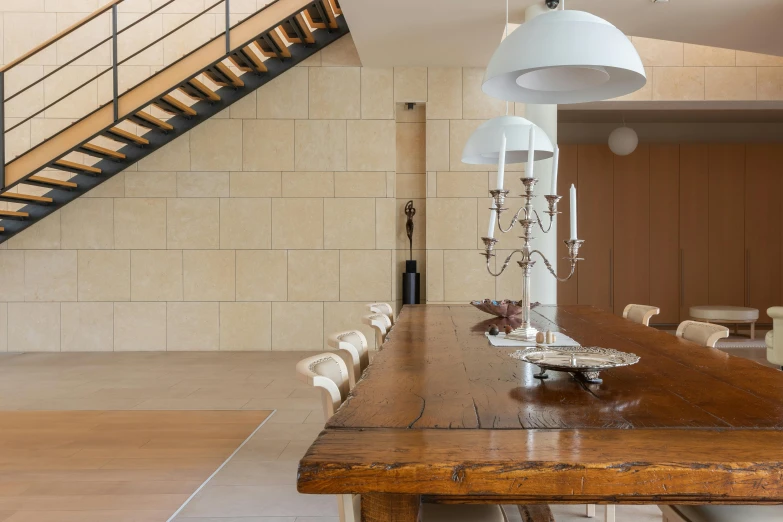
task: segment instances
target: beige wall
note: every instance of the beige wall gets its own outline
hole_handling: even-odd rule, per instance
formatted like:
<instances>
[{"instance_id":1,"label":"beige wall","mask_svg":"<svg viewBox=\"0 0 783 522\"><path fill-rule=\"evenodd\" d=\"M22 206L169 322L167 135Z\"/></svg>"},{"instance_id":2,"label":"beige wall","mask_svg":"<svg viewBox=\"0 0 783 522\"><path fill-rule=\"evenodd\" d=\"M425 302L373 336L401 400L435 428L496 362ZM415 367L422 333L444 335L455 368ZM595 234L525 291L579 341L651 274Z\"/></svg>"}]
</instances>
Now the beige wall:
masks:
<instances>
[{"instance_id":1,"label":"beige wall","mask_svg":"<svg viewBox=\"0 0 783 522\"><path fill-rule=\"evenodd\" d=\"M277 350L322 348L325 334L358 325L366 301L398 301L399 277L407 251L402 206L412 198L418 207L414 253L425 276L427 301L436 302L518 296L518 267L496 281L486 275L478 248L487 223L487 189L494 183L492 169L470 168L459 161L465 139L483 120L505 113L505 104L480 93L482 69L403 68L393 69L362 68L349 35L217 116L0 247L0 350ZM98 6L96 0L35 0L23 3L24 13L17 13L20 2L0 0L5 62ZM52 110L21 129L16 138L22 147L39 140L43 130L66 126L74 116ZM153 72L183 51L174 44L139 61L140 75ZM64 54L53 53L31 68L31 78L62 62ZM651 63L654 89L658 67L689 69L683 44L673 44L683 50L683 63ZM512 192L519 192L519 169L508 168ZM179 0L192 12L204 7L204 0ZM161 29L184 13L168 12L160 18ZM759 78L782 67L752 66ZM46 88L30 95L31 105L43 103ZM421 102L414 111L406 111L396 104L412 101ZM81 110L101 101L97 93L84 101ZM151 3L129 0L143 12ZM700 66L705 79L715 76L704 66ZM525 107L516 105L510 111L523 115ZM772 91L783 97L779 81ZM740 65L740 53L733 53L735 65Z\"/></svg>"},{"instance_id":2,"label":"beige wall","mask_svg":"<svg viewBox=\"0 0 783 522\"><path fill-rule=\"evenodd\" d=\"M648 78L645 88L619 99L636 101L647 100L681 100L685 101L714 100L783 100L783 57L773 56L637 37L631 38L642 59Z\"/></svg>"}]
</instances>

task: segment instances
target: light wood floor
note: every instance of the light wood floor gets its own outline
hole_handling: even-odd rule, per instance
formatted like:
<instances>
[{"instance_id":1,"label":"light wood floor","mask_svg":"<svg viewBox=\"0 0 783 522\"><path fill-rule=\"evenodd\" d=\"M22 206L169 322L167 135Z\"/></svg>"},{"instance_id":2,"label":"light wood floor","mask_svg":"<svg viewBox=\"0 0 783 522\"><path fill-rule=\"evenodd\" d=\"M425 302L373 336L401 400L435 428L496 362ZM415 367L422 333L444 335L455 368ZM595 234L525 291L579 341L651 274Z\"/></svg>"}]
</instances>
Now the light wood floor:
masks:
<instances>
[{"instance_id":1,"label":"light wood floor","mask_svg":"<svg viewBox=\"0 0 783 522\"><path fill-rule=\"evenodd\" d=\"M19 411L0 413L0 522L165 522L269 415L270 411L71 411L46 412Z\"/></svg>"}]
</instances>

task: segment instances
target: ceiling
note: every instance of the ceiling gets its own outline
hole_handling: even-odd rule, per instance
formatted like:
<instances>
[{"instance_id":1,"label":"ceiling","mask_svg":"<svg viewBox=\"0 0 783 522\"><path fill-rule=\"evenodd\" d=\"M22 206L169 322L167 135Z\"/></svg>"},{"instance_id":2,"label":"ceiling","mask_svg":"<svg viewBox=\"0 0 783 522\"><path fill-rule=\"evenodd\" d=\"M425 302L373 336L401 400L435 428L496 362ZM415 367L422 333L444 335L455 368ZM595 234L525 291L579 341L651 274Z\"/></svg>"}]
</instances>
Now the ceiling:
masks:
<instances>
[{"instance_id":1,"label":"ceiling","mask_svg":"<svg viewBox=\"0 0 783 522\"><path fill-rule=\"evenodd\" d=\"M505 4L503 0L341 0L340 4L349 25L363 65L371 67L410 66L466 66L485 67L498 43L504 26ZM783 32L780 27L783 16L783 0L671 0L667 3L654 3L650 0L563 0L568 9L588 11L613 23L626 34L783 56ZM510 0L510 22L523 22L525 8L535 4L543 4L543 0Z\"/></svg>"}]
</instances>

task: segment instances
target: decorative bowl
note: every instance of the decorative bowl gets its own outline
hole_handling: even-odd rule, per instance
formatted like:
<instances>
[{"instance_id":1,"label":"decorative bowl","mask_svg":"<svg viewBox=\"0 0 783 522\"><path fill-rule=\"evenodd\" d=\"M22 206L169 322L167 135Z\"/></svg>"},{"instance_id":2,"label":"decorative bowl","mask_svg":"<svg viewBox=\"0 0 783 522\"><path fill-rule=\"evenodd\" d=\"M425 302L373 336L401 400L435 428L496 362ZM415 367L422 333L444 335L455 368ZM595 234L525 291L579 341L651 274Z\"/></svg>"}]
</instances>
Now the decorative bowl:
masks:
<instances>
[{"instance_id":1,"label":"decorative bowl","mask_svg":"<svg viewBox=\"0 0 783 522\"><path fill-rule=\"evenodd\" d=\"M623 366L628 366L638 363L640 359L637 355L607 348L595 347L574 347L537 345L537 346L515 351L510 357L536 365L541 369L541 373L533 375L536 379L547 379L547 370L566 372L577 375L590 383L600 384L602 380L599 376L600 371Z\"/></svg>"},{"instance_id":2,"label":"decorative bowl","mask_svg":"<svg viewBox=\"0 0 783 522\"><path fill-rule=\"evenodd\" d=\"M498 317L506 318L515 316L520 314L523 308L519 305L517 301L505 300L498 301L487 299L480 301L471 301L470 305L472 305L480 310Z\"/></svg>"}]
</instances>

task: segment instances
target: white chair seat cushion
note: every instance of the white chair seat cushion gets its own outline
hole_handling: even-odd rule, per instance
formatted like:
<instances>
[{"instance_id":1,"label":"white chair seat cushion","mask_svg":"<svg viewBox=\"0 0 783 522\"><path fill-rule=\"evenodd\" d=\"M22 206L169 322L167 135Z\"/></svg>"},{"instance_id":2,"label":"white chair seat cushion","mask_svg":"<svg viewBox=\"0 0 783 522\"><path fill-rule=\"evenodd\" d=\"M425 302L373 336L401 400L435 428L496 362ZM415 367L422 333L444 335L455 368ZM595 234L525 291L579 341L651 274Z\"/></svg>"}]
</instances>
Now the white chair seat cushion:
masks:
<instances>
[{"instance_id":1,"label":"white chair seat cushion","mask_svg":"<svg viewBox=\"0 0 783 522\"><path fill-rule=\"evenodd\" d=\"M715 505L679 505L671 507L686 520L690 522L770 522L783 520L783 506L767 506Z\"/></svg>"},{"instance_id":2,"label":"white chair seat cushion","mask_svg":"<svg viewBox=\"0 0 783 522\"><path fill-rule=\"evenodd\" d=\"M504 522L505 518L502 509L499 505L480 504L458 504L450 505L424 503L422 506L422 522Z\"/></svg>"},{"instance_id":3,"label":"white chair seat cushion","mask_svg":"<svg viewBox=\"0 0 783 522\"><path fill-rule=\"evenodd\" d=\"M737 321L754 321L759 319L759 310L751 308L728 306L695 306L690 308L690 316L696 319L712 320L717 321L721 320L728 321L736 320Z\"/></svg>"}]
</instances>

